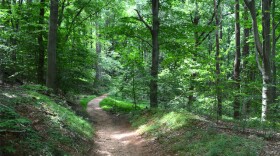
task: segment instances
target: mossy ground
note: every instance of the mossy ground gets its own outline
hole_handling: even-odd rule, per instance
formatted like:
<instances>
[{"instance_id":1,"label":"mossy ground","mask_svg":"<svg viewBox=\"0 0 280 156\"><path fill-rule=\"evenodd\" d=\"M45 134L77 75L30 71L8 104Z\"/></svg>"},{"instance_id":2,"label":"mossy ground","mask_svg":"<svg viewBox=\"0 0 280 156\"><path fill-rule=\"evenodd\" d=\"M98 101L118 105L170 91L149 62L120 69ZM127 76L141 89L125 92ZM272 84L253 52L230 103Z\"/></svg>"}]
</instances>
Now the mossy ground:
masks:
<instances>
[{"instance_id":1,"label":"mossy ground","mask_svg":"<svg viewBox=\"0 0 280 156\"><path fill-rule=\"evenodd\" d=\"M66 100L62 97L55 96L44 87L35 85L29 85L21 87L1 87L0 98L1 103L0 108L0 141L1 139L0 148L0 155L85 155L91 147L91 144L94 130L92 126L88 121L81 117L76 115L74 111L67 105Z\"/></svg>"}]
</instances>

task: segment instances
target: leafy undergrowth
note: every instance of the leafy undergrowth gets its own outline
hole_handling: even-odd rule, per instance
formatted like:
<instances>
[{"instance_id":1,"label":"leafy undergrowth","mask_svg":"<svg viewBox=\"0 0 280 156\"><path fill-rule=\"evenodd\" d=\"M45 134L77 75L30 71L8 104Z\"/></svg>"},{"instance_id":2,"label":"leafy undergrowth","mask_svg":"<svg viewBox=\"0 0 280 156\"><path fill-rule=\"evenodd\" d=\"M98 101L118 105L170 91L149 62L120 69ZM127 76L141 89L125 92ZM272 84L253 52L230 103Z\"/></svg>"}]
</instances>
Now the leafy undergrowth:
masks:
<instances>
[{"instance_id":1,"label":"leafy undergrowth","mask_svg":"<svg viewBox=\"0 0 280 156\"><path fill-rule=\"evenodd\" d=\"M171 111L162 110L158 109L154 110L147 109L143 109L131 117L131 122L133 127L137 128L138 132L147 136L155 138L162 144L167 153L177 155L193 155L224 156L228 155L231 156L235 155L238 156L258 155L263 146L263 140L257 137L247 138L249 137L239 136L234 133L227 133L217 128L212 122L183 110ZM105 110L110 110L114 109L118 112L129 112L133 110L132 104L130 103L117 100L111 98L107 98L101 102L101 107Z\"/></svg>"},{"instance_id":2,"label":"leafy undergrowth","mask_svg":"<svg viewBox=\"0 0 280 156\"><path fill-rule=\"evenodd\" d=\"M1 87L0 96L0 141L0 155L85 155L91 147L92 136L94 131L90 123L81 117L77 116L73 110L68 106L65 99L50 93L45 87L32 85L25 85L27 86L11 88L13 87Z\"/></svg>"},{"instance_id":3,"label":"leafy undergrowth","mask_svg":"<svg viewBox=\"0 0 280 156\"><path fill-rule=\"evenodd\" d=\"M145 105L141 104L137 104L135 108L135 105L129 102L125 101L118 100L110 97L109 97L107 98L106 98L100 102L100 106L103 110L112 112L117 113L128 113L133 111L138 110L145 108Z\"/></svg>"},{"instance_id":4,"label":"leafy undergrowth","mask_svg":"<svg viewBox=\"0 0 280 156\"><path fill-rule=\"evenodd\" d=\"M82 96L80 99L80 103L81 105L85 110L87 108L87 104L97 96L94 95L84 95L86 96Z\"/></svg>"}]
</instances>

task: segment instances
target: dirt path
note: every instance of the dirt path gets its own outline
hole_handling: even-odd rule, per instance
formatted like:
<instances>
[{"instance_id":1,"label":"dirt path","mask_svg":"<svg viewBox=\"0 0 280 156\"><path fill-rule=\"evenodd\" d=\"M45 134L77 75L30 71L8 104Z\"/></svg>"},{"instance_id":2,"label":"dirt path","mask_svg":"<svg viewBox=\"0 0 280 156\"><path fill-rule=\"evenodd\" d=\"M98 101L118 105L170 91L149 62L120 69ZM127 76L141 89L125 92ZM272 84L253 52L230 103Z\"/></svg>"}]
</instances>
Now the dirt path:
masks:
<instances>
[{"instance_id":1,"label":"dirt path","mask_svg":"<svg viewBox=\"0 0 280 156\"><path fill-rule=\"evenodd\" d=\"M129 123L125 117L117 116L108 113L104 111L99 107L99 103L102 99L106 97L106 95L98 97L91 101L88 105L87 111L92 118L95 126L96 131L96 135L94 141L95 146L90 155L95 156L157 156L161 155L158 144L154 141L145 139L140 136L136 131L131 128Z\"/></svg>"}]
</instances>

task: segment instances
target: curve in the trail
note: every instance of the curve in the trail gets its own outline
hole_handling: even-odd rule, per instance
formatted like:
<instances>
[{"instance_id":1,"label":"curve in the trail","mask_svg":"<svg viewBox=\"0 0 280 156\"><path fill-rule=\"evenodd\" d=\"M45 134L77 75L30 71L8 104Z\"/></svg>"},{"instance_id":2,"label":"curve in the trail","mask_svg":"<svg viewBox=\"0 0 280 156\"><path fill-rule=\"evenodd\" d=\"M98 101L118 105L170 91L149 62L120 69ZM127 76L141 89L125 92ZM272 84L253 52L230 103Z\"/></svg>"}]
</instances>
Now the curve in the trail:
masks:
<instances>
[{"instance_id":1,"label":"curve in the trail","mask_svg":"<svg viewBox=\"0 0 280 156\"><path fill-rule=\"evenodd\" d=\"M145 139L139 135L136 131L131 128L129 123L127 119L122 116L118 116L110 114L102 110L99 106L100 101L102 101L107 95L102 96L98 97L89 102L87 110L93 121L96 131L96 135L94 139L94 147L89 155L96 156L157 156L162 155L158 145L155 141Z\"/></svg>"}]
</instances>

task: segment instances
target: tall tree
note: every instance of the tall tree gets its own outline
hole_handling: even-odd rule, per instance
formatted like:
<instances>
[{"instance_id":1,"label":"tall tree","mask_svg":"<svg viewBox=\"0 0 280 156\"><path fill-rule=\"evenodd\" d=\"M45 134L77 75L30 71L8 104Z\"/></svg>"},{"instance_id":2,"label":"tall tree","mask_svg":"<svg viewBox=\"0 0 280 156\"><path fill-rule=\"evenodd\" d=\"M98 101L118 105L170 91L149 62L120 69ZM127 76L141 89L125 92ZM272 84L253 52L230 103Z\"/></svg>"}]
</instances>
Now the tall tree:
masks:
<instances>
[{"instance_id":1,"label":"tall tree","mask_svg":"<svg viewBox=\"0 0 280 156\"><path fill-rule=\"evenodd\" d=\"M215 37L216 41L215 46L216 44L216 51L215 55L216 65L216 90L217 108L217 118L221 118L222 116L222 98L220 84L220 71L221 73L220 66L220 46L219 39L220 41L219 32L219 23L220 25L219 17L219 13L218 9L219 9L218 5L217 0L214 0L214 6L216 26Z\"/></svg>"},{"instance_id":2,"label":"tall tree","mask_svg":"<svg viewBox=\"0 0 280 156\"><path fill-rule=\"evenodd\" d=\"M261 121L265 121L266 119L268 109L268 105L273 101L272 92L272 80L271 65L271 61L275 61L271 59L271 53L270 24L270 13L271 1L269 0L262 0L262 29L263 43L261 43L261 40L259 35L258 26L257 15L255 5L255 0L244 0L244 1L250 12L252 18L253 24L252 22L253 28L254 38L257 52L256 55L256 59L259 69L261 72L263 81L262 86L262 106ZM258 61L259 56L262 60L261 62L262 64L261 66L259 59Z\"/></svg>"},{"instance_id":3,"label":"tall tree","mask_svg":"<svg viewBox=\"0 0 280 156\"><path fill-rule=\"evenodd\" d=\"M158 83L159 63L159 40L158 40L160 24L159 21L159 4L160 6L159 0L152 0L152 27L148 25L148 24L143 18L138 10L136 10L137 13L139 18L138 20L144 23L144 24L150 32L152 36L152 60L151 71L150 90L150 105L153 109L154 108L158 107Z\"/></svg>"},{"instance_id":4,"label":"tall tree","mask_svg":"<svg viewBox=\"0 0 280 156\"><path fill-rule=\"evenodd\" d=\"M152 0L152 17L153 15L152 22L152 31L151 29L152 37L152 61L151 74L152 78L150 82L150 103L151 107L157 107L158 105L158 97L157 99L158 91L158 79L159 61L159 44L158 40L159 30L159 0Z\"/></svg>"},{"instance_id":5,"label":"tall tree","mask_svg":"<svg viewBox=\"0 0 280 156\"><path fill-rule=\"evenodd\" d=\"M46 82L47 87L51 88L54 90L58 89L57 88L56 77L56 54L57 38L58 20L58 9L59 1L57 0L51 0L50 11L49 26L48 45L48 61L47 80L47 84Z\"/></svg>"},{"instance_id":6,"label":"tall tree","mask_svg":"<svg viewBox=\"0 0 280 156\"><path fill-rule=\"evenodd\" d=\"M194 33L194 38L195 42L194 47L195 51L197 52L198 51L198 47L208 38L209 40L211 33L216 29L208 29L206 30L202 30L204 31L200 32L196 30ZM195 87L194 82L194 78L195 80L198 74L195 72L193 73L192 74L190 80L189 94L188 99L188 108L191 108L192 104L195 101L194 94ZM191 14L191 20L192 24L196 27L199 27L199 25L201 22L201 16L199 10L198 1L195 1L195 9L193 17ZM215 11L213 11L213 12L207 21L207 26L212 25L214 21L215 17ZM196 61L197 57L197 53L194 52L193 61ZM217 3L218 7L220 4L221 0L218 0ZM209 51L212 51L211 48L212 47L209 47ZM220 31L222 29L222 25L220 28ZM211 42L209 45L212 46ZM222 31L219 32L221 32L222 35ZM210 40L209 41L210 43Z\"/></svg>"},{"instance_id":7,"label":"tall tree","mask_svg":"<svg viewBox=\"0 0 280 156\"><path fill-rule=\"evenodd\" d=\"M40 4L39 21L39 31L40 31L38 35L37 42L38 40L39 50L38 64L37 71L37 80L39 84L44 84L44 64L45 52L43 36L43 29L44 19L45 11L44 7L45 3L45 0L40 0Z\"/></svg>"},{"instance_id":8,"label":"tall tree","mask_svg":"<svg viewBox=\"0 0 280 156\"><path fill-rule=\"evenodd\" d=\"M249 19L248 15L249 17L248 9L246 5L244 5L244 12L243 17L245 22L243 32L243 39L242 56L243 58L247 58L249 55L250 49L249 40L251 28L247 26L247 23ZM245 80L247 84L253 80L251 74L252 76L252 71L248 70L248 61L245 59L244 59L242 67L242 71L246 71L247 72L243 73L249 77ZM248 100L247 99L244 103L243 111L243 115L248 115L248 114L250 111L250 101Z\"/></svg>"},{"instance_id":9,"label":"tall tree","mask_svg":"<svg viewBox=\"0 0 280 156\"><path fill-rule=\"evenodd\" d=\"M235 82L236 93L237 92L235 96L233 105L234 109L234 118L237 119L240 117L240 96L238 95L240 91L240 66L241 58L240 41L240 17L239 13L240 9L239 0L235 0L235 44L236 48L234 64L234 73L233 77Z\"/></svg>"},{"instance_id":10,"label":"tall tree","mask_svg":"<svg viewBox=\"0 0 280 156\"><path fill-rule=\"evenodd\" d=\"M96 26L96 48L95 46L96 52L96 58L95 67L95 71L96 75L95 73L94 83L93 85L97 93L99 90L101 75L101 67L100 63L101 55L100 57L102 48L101 45L102 47L100 40L100 35L101 37L99 27L99 22L97 22L99 21L95 22Z\"/></svg>"}]
</instances>

